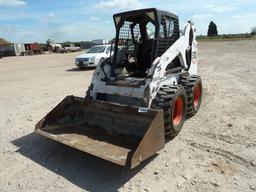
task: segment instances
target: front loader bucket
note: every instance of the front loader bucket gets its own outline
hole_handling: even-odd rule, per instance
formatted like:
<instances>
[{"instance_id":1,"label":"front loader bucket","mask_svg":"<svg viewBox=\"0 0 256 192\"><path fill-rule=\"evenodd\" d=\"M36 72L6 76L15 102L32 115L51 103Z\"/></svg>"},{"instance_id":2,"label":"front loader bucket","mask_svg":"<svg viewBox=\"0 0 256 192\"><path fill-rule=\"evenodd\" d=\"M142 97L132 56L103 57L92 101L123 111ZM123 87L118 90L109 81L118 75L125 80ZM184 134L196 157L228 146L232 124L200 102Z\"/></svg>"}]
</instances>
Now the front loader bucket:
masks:
<instances>
[{"instance_id":1,"label":"front loader bucket","mask_svg":"<svg viewBox=\"0 0 256 192\"><path fill-rule=\"evenodd\" d=\"M51 139L96 156L115 163L122 166L129 166L131 169L140 164L140 162L148 158L163 148L165 144L164 129L163 114L162 110L154 110L150 109L146 110L142 110L138 107L132 107L98 101L86 101L82 98L72 96L68 96L60 103L45 117L36 124L35 132Z\"/></svg>"}]
</instances>

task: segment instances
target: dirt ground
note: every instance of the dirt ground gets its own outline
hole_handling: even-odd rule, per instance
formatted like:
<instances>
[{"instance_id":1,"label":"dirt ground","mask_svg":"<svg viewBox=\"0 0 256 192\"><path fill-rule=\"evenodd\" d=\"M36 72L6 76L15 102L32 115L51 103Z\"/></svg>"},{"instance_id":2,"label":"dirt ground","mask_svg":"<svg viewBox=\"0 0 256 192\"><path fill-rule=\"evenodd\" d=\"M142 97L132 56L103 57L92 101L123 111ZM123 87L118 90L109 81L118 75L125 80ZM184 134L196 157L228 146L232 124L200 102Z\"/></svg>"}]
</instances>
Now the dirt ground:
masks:
<instances>
[{"instance_id":1,"label":"dirt ground","mask_svg":"<svg viewBox=\"0 0 256 192\"><path fill-rule=\"evenodd\" d=\"M108 162L41 137L33 133L35 124L49 111L67 95L84 96L94 70L78 70L74 68L74 57L80 53L40 55L38 56L12 57L0 59L0 186L0 192L21 191L47 191L51 192L64 191L90 191L94 192L111 191L180 191L184 192L193 191L207 192L212 191L228 192L233 191L245 192L256 191L256 75L256 41L239 41L235 42L207 42L199 43L200 54L199 63L199 72L203 80L204 94L201 110L197 115L186 122L180 135L168 143L160 153L133 170L125 169Z\"/></svg>"}]
</instances>

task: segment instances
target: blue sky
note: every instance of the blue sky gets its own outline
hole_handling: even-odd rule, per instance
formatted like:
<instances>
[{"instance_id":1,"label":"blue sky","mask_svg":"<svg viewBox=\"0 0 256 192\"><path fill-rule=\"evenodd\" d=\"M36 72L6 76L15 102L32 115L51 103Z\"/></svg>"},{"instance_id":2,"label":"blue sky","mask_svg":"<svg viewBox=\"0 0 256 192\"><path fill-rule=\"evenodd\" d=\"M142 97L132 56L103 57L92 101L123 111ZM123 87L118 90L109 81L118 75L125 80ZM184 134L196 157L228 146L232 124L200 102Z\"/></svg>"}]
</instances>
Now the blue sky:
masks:
<instances>
[{"instance_id":1,"label":"blue sky","mask_svg":"<svg viewBox=\"0 0 256 192\"><path fill-rule=\"evenodd\" d=\"M217 25L220 34L237 33L250 32L251 28L256 25L256 0L211 0L207 1L203 0L178 0L180 1L162 0L155 1L149 0L73 0L0 0L0 37L4 38L12 42L44 42L50 37L58 42L67 41L65 40L74 41L89 40L103 38L110 38L114 37L115 31L112 19L114 13L135 9L150 7L154 7L176 13L180 19L180 26L182 27L186 20L192 20L195 24L197 28L197 34L206 34L209 22L214 21Z\"/></svg>"}]
</instances>

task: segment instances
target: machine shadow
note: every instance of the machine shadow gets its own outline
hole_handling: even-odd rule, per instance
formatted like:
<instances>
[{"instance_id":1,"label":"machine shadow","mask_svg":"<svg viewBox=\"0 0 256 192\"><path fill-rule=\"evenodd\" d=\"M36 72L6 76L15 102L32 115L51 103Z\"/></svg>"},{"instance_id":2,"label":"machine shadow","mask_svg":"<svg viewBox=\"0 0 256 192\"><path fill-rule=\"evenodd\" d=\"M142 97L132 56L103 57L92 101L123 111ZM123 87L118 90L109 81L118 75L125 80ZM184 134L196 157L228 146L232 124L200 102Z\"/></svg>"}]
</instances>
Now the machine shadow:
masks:
<instances>
[{"instance_id":1,"label":"machine shadow","mask_svg":"<svg viewBox=\"0 0 256 192\"><path fill-rule=\"evenodd\" d=\"M95 69L95 67L81 68L76 68L78 67L75 68L67 69L66 72L79 72L86 71L90 71Z\"/></svg>"},{"instance_id":2,"label":"machine shadow","mask_svg":"<svg viewBox=\"0 0 256 192\"><path fill-rule=\"evenodd\" d=\"M99 191L116 191L140 171L158 155L155 155L149 159L145 161L139 166L132 170L124 167L119 166L101 159L82 152L72 148L56 142L44 138L34 133L32 133L12 141L13 144L19 148L16 152L17 152L53 172L65 178L74 184L83 189L94 192Z\"/></svg>"}]
</instances>

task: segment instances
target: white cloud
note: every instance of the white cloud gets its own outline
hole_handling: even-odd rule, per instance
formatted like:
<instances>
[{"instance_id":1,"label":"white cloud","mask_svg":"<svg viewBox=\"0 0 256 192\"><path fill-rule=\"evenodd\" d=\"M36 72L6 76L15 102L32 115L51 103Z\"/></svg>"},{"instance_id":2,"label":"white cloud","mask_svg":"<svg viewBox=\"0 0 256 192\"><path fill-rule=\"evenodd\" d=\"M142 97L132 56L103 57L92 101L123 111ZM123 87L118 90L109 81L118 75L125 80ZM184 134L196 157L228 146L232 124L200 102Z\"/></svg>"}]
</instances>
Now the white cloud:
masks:
<instances>
[{"instance_id":1,"label":"white cloud","mask_svg":"<svg viewBox=\"0 0 256 192\"><path fill-rule=\"evenodd\" d=\"M91 15L90 20L97 21L99 20L99 18L94 16L92 16Z\"/></svg>"},{"instance_id":2,"label":"white cloud","mask_svg":"<svg viewBox=\"0 0 256 192\"><path fill-rule=\"evenodd\" d=\"M47 15L51 18L54 18L55 16L55 14L54 13L50 13Z\"/></svg>"},{"instance_id":3,"label":"white cloud","mask_svg":"<svg viewBox=\"0 0 256 192\"><path fill-rule=\"evenodd\" d=\"M1 6L8 7L16 7L23 6L27 4L24 0L0 0L0 8Z\"/></svg>"},{"instance_id":4,"label":"white cloud","mask_svg":"<svg viewBox=\"0 0 256 192\"><path fill-rule=\"evenodd\" d=\"M254 18L256 17L256 14L254 13L249 13L251 14L240 15L236 15L233 17L234 19L243 20Z\"/></svg>"},{"instance_id":5,"label":"white cloud","mask_svg":"<svg viewBox=\"0 0 256 192\"><path fill-rule=\"evenodd\" d=\"M41 17L40 21L43 23L50 23L55 22L53 21L57 18L54 16L57 16L53 13L48 13L50 14L45 15L42 17Z\"/></svg>"},{"instance_id":6,"label":"white cloud","mask_svg":"<svg viewBox=\"0 0 256 192\"><path fill-rule=\"evenodd\" d=\"M237 15L233 16L234 21L240 25L243 24L241 25L247 24L248 27L248 25L252 25L256 22L254 22L256 15L255 13L247 13L249 14L241 15Z\"/></svg>"},{"instance_id":7,"label":"white cloud","mask_svg":"<svg viewBox=\"0 0 256 192\"><path fill-rule=\"evenodd\" d=\"M226 5L222 6L217 6L213 4L211 4L205 7L205 8L209 10L209 11L220 12L218 13L227 12L233 11L237 9L237 7L233 6Z\"/></svg>"},{"instance_id":8,"label":"white cloud","mask_svg":"<svg viewBox=\"0 0 256 192\"><path fill-rule=\"evenodd\" d=\"M107 1L101 1L98 3L96 5L97 8L106 9L113 9L118 8L124 10L128 9L132 9L141 8L143 6L141 2L138 0L109 0Z\"/></svg>"},{"instance_id":9,"label":"white cloud","mask_svg":"<svg viewBox=\"0 0 256 192\"><path fill-rule=\"evenodd\" d=\"M197 15L193 15L193 19L199 20L203 20L211 18L213 18L213 15L209 14L195 14Z\"/></svg>"},{"instance_id":10,"label":"white cloud","mask_svg":"<svg viewBox=\"0 0 256 192\"><path fill-rule=\"evenodd\" d=\"M5 31L9 33L10 32L15 32L19 30L19 26L17 25L5 24L7 25L0 25L0 29L1 31Z\"/></svg>"},{"instance_id":11,"label":"white cloud","mask_svg":"<svg viewBox=\"0 0 256 192\"><path fill-rule=\"evenodd\" d=\"M238 4L237 2L238 5L242 5L255 4L255 0L238 0Z\"/></svg>"}]
</instances>

